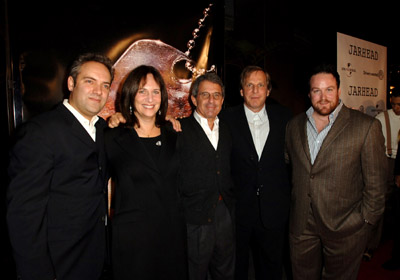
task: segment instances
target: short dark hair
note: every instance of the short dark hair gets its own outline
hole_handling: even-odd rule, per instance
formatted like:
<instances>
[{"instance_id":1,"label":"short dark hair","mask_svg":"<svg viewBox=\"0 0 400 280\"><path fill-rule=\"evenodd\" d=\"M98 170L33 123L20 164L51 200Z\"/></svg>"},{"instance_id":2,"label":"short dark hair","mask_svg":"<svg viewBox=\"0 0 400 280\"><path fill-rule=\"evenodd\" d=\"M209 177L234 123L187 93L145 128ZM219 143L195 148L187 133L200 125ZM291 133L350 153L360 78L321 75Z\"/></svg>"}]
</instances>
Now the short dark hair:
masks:
<instances>
[{"instance_id":1,"label":"short dark hair","mask_svg":"<svg viewBox=\"0 0 400 280\"><path fill-rule=\"evenodd\" d=\"M391 95L389 96L394 97L400 97L400 86L398 86L394 87L391 91Z\"/></svg>"},{"instance_id":2,"label":"short dark hair","mask_svg":"<svg viewBox=\"0 0 400 280\"><path fill-rule=\"evenodd\" d=\"M272 89L271 77L268 72L267 72L262 68L258 66L252 65L248 66L246 66L242 71L240 77L240 81L241 89L244 89L245 84L245 81L250 74L254 72L259 71L264 72L264 73L266 76L267 90L270 92Z\"/></svg>"},{"instance_id":3,"label":"short dark hair","mask_svg":"<svg viewBox=\"0 0 400 280\"><path fill-rule=\"evenodd\" d=\"M136 96L139 89L142 84L146 82L147 74L152 74L156 82L160 86L161 94L161 103L159 111L159 114L156 114L156 123L155 123L158 127L164 123L168 108L168 94L166 86L161 74L155 67L147 65L140 65L131 71L126 78L124 82L122 87L121 92L119 103L119 108L122 115L126 120L125 126L129 127L133 127L136 125L140 126L138 119L134 113L136 110L134 102Z\"/></svg>"},{"instance_id":4,"label":"short dark hair","mask_svg":"<svg viewBox=\"0 0 400 280\"><path fill-rule=\"evenodd\" d=\"M78 75L80 72L82 65L88 62L97 62L103 64L109 71L111 76L111 80L110 83L111 83L114 77L114 72L113 65L110 59L104 55L97 53L93 53L89 52L91 53L86 53L78 56L76 60L74 60L70 68L69 77L70 75L73 79L75 84L76 83L76 79Z\"/></svg>"},{"instance_id":5,"label":"short dark hair","mask_svg":"<svg viewBox=\"0 0 400 280\"><path fill-rule=\"evenodd\" d=\"M190 88L189 93L188 101L193 111L194 111L196 107L193 103L191 96L195 97L196 98L198 94L200 83L204 81L207 81L220 85L222 92L222 96L224 99L225 95L225 88L221 79L216 73L212 72L208 72L206 73L201 75L195 79Z\"/></svg>"},{"instance_id":6,"label":"short dark hair","mask_svg":"<svg viewBox=\"0 0 400 280\"><path fill-rule=\"evenodd\" d=\"M190 89L190 93L189 99L191 99L190 97L193 96L193 97L197 97L198 92L200 83L204 81L209 81L216 84L220 85L222 90L222 96L225 97L225 89L223 83L221 79L216 73L212 72L208 72L208 73L203 74L196 78L194 82L192 84Z\"/></svg>"},{"instance_id":7,"label":"short dark hair","mask_svg":"<svg viewBox=\"0 0 400 280\"><path fill-rule=\"evenodd\" d=\"M311 71L309 81L309 90L311 90L311 87L310 83L311 79L314 75L321 74L329 74L333 75L336 81L338 90L340 87L340 76L338 72L337 73L337 69L333 64L329 64L323 63L314 67Z\"/></svg>"}]
</instances>

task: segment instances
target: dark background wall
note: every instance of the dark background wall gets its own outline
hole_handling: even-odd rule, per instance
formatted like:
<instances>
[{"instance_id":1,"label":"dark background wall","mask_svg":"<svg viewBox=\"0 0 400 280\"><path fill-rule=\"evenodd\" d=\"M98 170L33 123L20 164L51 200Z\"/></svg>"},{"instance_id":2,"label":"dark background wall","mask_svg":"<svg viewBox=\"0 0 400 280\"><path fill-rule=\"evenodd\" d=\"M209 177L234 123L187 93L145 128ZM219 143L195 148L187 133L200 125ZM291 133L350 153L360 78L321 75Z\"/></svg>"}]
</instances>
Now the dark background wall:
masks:
<instances>
[{"instance_id":1,"label":"dark background wall","mask_svg":"<svg viewBox=\"0 0 400 280\"><path fill-rule=\"evenodd\" d=\"M0 10L1 57L0 86L1 133L4 139L1 154L2 165L6 167L8 160L8 150L15 124L8 97L14 97L18 105L21 100L21 82L23 78L26 94L24 100L29 109L25 117L47 110L64 97L63 81L66 67L77 54L87 51L109 52L114 50L112 60L116 59L132 41L144 38L159 39L184 52L188 49L186 43L192 38L192 31L196 28L204 10L211 1L164 1L157 3L153 1L97 0L83 0L55 1L45 4L40 1L2 0ZM397 9L394 1L378 1L370 3L355 1L320 1L315 4L303 1L239 0L216 0L192 54L195 60L206 30L212 26L213 32L210 53L210 63L215 64L226 85L226 107L242 102L239 92L239 73L245 65L254 64L264 67L272 76L273 88L270 99L289 107L295 114L305 110L309 105L307 95L307 72L313 65L324 61L336 64L336 31L388 47L388 86L398 84L400 65ZM6 241L6 258L5 267L12 272L14 271L12 259L9 253L9 245ZM4 199L7 179L6 169L1 168L1 187ZM114 48L116 43L127 38L120 49ZM2 232L6 233L5 219L2 219ZM19 111L16 122L21 121Z\"/></svg>"}]
</instances>

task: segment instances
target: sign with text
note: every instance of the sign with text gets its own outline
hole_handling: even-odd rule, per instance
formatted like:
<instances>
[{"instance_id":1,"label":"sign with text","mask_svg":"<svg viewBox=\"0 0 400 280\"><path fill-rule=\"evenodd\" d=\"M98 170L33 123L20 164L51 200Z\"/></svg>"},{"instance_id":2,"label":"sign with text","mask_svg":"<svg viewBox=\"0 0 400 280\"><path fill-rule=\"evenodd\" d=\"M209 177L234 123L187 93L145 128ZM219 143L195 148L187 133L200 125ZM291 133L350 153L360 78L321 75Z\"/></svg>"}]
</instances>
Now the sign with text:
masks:
<instances>
[{"instance_id":1,"label":"sign with text","mask_svg":"<svg viewBox=\"0 0 400 280\"><path fill-rule=\"evenodd\" d=\"M387 78L387 48L383 46L340 33L337 33L337 69L341 79L341 99L347 107L359 110L371 116L375 116L382 111L386 110Z\"/></svg>"}]
</instances>

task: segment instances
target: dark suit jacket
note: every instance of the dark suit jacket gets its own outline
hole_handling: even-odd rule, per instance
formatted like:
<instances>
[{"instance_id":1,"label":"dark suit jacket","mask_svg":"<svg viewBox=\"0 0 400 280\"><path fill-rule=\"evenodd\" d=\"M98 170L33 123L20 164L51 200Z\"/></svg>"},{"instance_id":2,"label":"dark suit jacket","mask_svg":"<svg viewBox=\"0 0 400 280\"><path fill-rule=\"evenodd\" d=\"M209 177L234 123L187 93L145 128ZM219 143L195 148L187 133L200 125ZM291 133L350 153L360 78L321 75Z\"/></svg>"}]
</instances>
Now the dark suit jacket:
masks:
<instances>
[{"instance_id":1,"label":"dark suit jacket","mask_svg":"<svg viewBox=\"0 0 400 280\"><path fill-rule=\"evenodd\" d=\"M253 224L260 216L266 228L281 228L285 226L288 219L290 200L290 186L287 167L285 162L284 153L284 144L286 125L291 116L290 111L283 107L277 104L270 104L266 106L270 127L270 131L261 156L259 161L245 113L243 104L225 110L220 114L220 118L225 121L228 125L232 134L233 144L231 165L233 177L235 184L235 191L237 200L236 215L237 223L248 226ZM258 212L258 199L256 195L257 189L259 189L260 208Z\"/></svg>"},{"instance_id":2,"label":"dark suit jacket","mask_svg":"<svg viewBox=\"0 0 400 280\"><path fill-rule=\"evenodd\" d=\"M376 119L360 112L343 106L324 141L316 158L314 164L311 164L306 125L307 117L305 113L299 114L288 125L286 142L288 157L292 165L293 182L290 222L290 230L292 234L298 235L302 233L305 228L311 204L315 219L323 234L329 238L344 237L360 230L365 224L364 219L375 225L384 211L387 168L384 140L380 122Z\"/></svg>"},{"instance_id":3,"label":"dark suit jacket","mask_svg":"<svg viewBox=\"0 0 400 280\"><path fill-rule=\"evenodd\" d=\"M156 163L141 141L134 129L122 127L112 129L107 129L105 133L105 147L112 177L115 182L115 212L112 219L112 245L113 267L116 279L186 279L185 242L186 242L184 222L178 198L178 183L179 159L176 149L177 134L170 128L162 127L161 132L160 158Z\"/></svg>"},{"instance_id":4,"label":"dark suit jacket","mask_svg":"<svg viewBox=\"0 0 400 280\"><path fill-rule=\"evenodd\" d=\"M230 132L226 124L222 121L219 122L219 140L217 150L215 150L200 125L193 116L181 120L182 131L179 136L178 145L181 163L180 180L179 192L182 199L186 222L190 224L202 225L214 223L215 206L218 201L219 195L221 195L230 212L232 219L234 219L234 205L233 182L231 177L230 162L231 149L232 145Z\"/></svg>"},{"instance_id":5,"label":"dark suit jacket","mask_svg":"<svg viewBox=\"0 0 400 280\"><path fill-rule=\"evenodd\" d=\"M24 279L37 279L41 280L52 279L99 279L105 260L105 223L104 219L106 212L105 194L106 188L106 168L103 144L103 128L107 125L101 118L97 123L97 142L94 142L87 132L65 106L61 104L56 109L38 116L21 127L18 134L18 140L11 153L9 169L10 180L7 196L8 201L7 218L10 236L19 275Z\"/></svg>"}]
</instances>

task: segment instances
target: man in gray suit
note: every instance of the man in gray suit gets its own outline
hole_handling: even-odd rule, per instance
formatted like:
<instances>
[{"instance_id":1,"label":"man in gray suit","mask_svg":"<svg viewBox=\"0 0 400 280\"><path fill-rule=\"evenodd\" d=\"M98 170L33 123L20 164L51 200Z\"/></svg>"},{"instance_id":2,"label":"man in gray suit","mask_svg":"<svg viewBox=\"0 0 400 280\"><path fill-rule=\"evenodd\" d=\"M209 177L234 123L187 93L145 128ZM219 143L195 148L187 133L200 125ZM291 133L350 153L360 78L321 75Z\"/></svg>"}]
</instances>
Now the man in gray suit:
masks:
<instances>
[{"instance_id":1,"label":"man in gray suit","mask_svg":"<svg viewBox=\"0 0 400 280\"><path fill-rule=\"evenodd\" d=\"M295 117L288 123L286 137L286 158L292 167L292 197L290 219L290 250L294 279L356 279L362 257L371 228L380 218L384 210L384 195L387 163L385 156L384 139L379 121L358 111L347 108L340 99L340 79L335 67L328 65L322 65L313 72L309 81L310 89L309 95L312 106L306 112Z\"/></svg>"}]
</instances>

